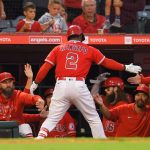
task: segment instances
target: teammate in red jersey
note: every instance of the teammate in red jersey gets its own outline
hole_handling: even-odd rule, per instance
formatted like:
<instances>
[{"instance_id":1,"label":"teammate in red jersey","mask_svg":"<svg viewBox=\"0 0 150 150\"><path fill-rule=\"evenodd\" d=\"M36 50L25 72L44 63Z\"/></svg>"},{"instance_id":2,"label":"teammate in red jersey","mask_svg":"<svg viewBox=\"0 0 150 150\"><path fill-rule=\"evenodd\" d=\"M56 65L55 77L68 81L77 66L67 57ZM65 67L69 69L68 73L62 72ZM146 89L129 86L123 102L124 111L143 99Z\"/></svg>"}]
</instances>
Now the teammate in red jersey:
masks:
<instances>
[{"instance_id":1,"label":"teammate in red jersey","mask_svg":"<svg viewBox=\"0 0 150 150\"><path fill-rule=\"evenodd\" d=\"M85 39L80 27L76 25L69 26L67 33L69 42L55 47L49 54L45 60L45 63L41 67L36 77L31 86L30 91L33 95L33 91L37 88L39 83L44 79L50 69L55 65L56 65L55 75L57 80L54 91L49 111L49 115L43 124L37 138L40 139L46 137L48 132L49 132L55 127L57 123L64 115L66 111L67 111L71 104L74 104L81 112L89 124L94 138L105 138L105 136L102 124L98 114L96 111L95 104L91 95L85 83L85 79L92 64L94 62L99 65L101 65L109 69L118 70L125 70L131 72L137 73L141 71L141 67L132 65L132 64L128 65L124 65L117 62L111 59L106 58L99 50L93 47L87 45L81 42Z\"/></svg>"},{"instance_id":2,"label":"teammate in red jersey","mask_svg":"<svg viewBox=\"0 0 150 150\"><path fill-rule=\"evenodd\" d=\"M128 82L130 82L132 84L150 84L150 76L146 77L144 77L141 73L140 75L138 74L134 77L132 77L128 78Z\"/></svg>"},{"instance_id":3,"label":"teammate in red jersey","mask_svg":"<svg viewBox=\"0 0 150 150\"><path fill-rule=\"evenodd\" d=\"M104 79L105 79L107 80L104 81L104 85L103 85L105 89L104 89L106 94L101 96L105 105L109 110L116 107L121 105L129 103L125 92L124 91L124 83L122 79L118 77L112 77L106 78L106 75L109 73L104 73L98 76L100 82L101 81ZM116 134L117 129L118 125L118 121L115 122L107 119L108 118L103 117L102 121L104 128L105 133L107 137L114 137ZM93 91L99 91L99 83L98 85L98 90L96 90L96 87L97 85L94 84L91 90L92 95L93 95L97 94L97 93ZM97 81L99 81L98 80L94 80ZM92 93L94 92L94 94ZM95 87L95 90L94 89Z\"/></svg>"},{"instance_id":4,"label":"teammate in red jersey","mask_svg":"<svg viewBox=\"0 0 150 150\"><path fill-rule=\"evenodd\" d=\"M21 90L15 90L14 87L15 89L14 83L15 79L11 74L7 72L2 72L4 73L0 73L0 120L9 121L14 120L18 122L19 124L19 131L20 135L27 137L32 136L32 132L29 126L30 125L24 124L23 113L24 106L36 105L36 107L40 110L42 110L44 106L44 102L41 97L36 95L34 96L31 95L20 91Z\"/></svg>"},{"instance_id":5,"label":"teammate in red jersey","mask_svg":"<svg viewBox=\"0 0 150 150\"><path fill-rule=\"evenodd\" d=\"M118 126L116 134L116 137L149 137L150 135L150 116L149 97L149 89L146 85L142 84L137 87L135 97L135 103L127 104L116 107L110 110L105 106L102 99L99 95L100 94L95 95L95 99L100 106L100 109L103 115L108 119L114 121L118 121Z\"/></svg>"},{"instance_id":6,"label":"teammate in red jersey","mask_svg":"<svg viewBox=\"0 0 150 150\"><path fill-rule=\"evenodd\" d=\"M31 2L27 2L27 4L26 2L23 8L25 17L25 19L19 21L16 27L16 31L19 32L41 32L42 30L42 29L39 22L38 21L34 21L34 20L36 13L36 9L35 5Z\"/></svg>"}]
</instances>

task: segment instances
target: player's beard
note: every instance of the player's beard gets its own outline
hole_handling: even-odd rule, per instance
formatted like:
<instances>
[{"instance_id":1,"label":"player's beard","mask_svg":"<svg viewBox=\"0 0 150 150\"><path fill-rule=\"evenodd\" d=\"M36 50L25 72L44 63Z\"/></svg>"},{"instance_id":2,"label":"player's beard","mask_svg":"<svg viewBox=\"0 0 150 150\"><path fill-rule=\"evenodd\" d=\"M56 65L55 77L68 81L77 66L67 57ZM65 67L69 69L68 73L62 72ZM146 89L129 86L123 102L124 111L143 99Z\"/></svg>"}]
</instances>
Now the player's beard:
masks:
<instances>
[{"instance_id":1,"label":"player's beard","mask_svg":"<svg viewBox=\"0 0 150 150\"><path fill-rule=\"evenodd\" d=\"M109 104L114 104L116 100L116 96L114 92L110 93L112 94L106 96L106 102Z\"/></svg>"},{"instance_id":2,"label":"player's beard","mask_svg":"<svg viewBox=\"0 0 150 150\"><path fill-rule=\"evenodd\" d=\"M1 93L7 97L7 98L11 97L12 93L13 94L15 86L14 88L14 84L12 87L9 87L5 89L1 89Z\"/></svg>"},{"instance_id":3,"label":"player's beard","mask_svg":"<svg viewBox=\"0 0 150 150\"><path fill-rule=\"evenodd\" d=\"M143 100L137 100L136 103L137 107L142 109L146 107L144 106L146 105L144 101L143 103Z\"/></svg>"}]
</instances>

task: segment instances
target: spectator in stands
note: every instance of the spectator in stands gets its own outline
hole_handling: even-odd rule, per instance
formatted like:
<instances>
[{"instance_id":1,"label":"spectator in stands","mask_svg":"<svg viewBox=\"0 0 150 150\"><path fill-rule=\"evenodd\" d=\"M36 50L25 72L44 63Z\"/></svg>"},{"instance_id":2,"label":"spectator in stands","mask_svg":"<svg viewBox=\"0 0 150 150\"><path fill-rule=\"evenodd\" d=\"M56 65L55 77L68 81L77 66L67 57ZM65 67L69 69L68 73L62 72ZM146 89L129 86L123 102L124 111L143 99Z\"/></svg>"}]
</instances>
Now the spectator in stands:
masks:
<instances>
[{"instance_id":1,"label":"spectator in stands","mask_svg":"<svg viewBox=\"0 0 150 150\"><path fill-rule=\"evenodd\" d=\"M77 25L79 25L84 33L96 33L98 32L97 29L103 28L104 23L105 21L105 17L100 15L96 13L96 1L94 0L82 0L82 7L83 13L79 16L74 19L72 23L72 24Z\"/></svg>"},{"instance_id":2,"label":"spectator in stands","mask_svg":"<svg viewBox=\"0 0 150 150\"><path fill-rule=\"evenodd\" d=\"M106 0L105 7L105 13L106 21L104 27L104 28L109 29L111 25L110 24L110 20L111 8L112 0ZM121 1L119 0L113 0L113 4L115 8L114 7L115 11L115 20L112 24L112 26L114 26L120 28L121 27L120 20L121 6L115 6L116 1L118 3Z\"/></svg>"},{"instance_id":3,"label":"spectator in stands","mask_svg":"<svg viewBox=\"0 0 150 150\"><path fill-rule=\"evenodd\" d=\"M36 9L35 5L31 2L26 2L24 6L23 5L24 16L25 14L25 19L19 21L16 27L16 31L19 32L41 32L42 30L42 29L38 21L34 21L34 20L36 13Z\"/></svg>"},{"instance_id":4,"label":"spectator in stands","mask_svg":"<svg viewBox=\"0 0 150 150\"><path fill-rule=\"evenodd\" d=\"M134 77L132 77L128 78L128 82L130 82L132 84L150 84L150 76L146 77L144 77L141 73L140 75L138 74Z\"/></svg>"},{"instance_id":5,"label":"spectator in stands","mask_svg":"<svg viewBox=\"0 0 150 150\"><path fill-rule=\"evenodd\" d=\"M119 32L130 33L137 33L137 26L138 28L137 21L137 11L142 11L144 8L146 0L120 0L116 2L113 5L111 13L111 19L110 17L111 23L114 21L115 15L114 7L120 7L121 9L121 13L120 17L121 25L122 26L121 31L119 28ZM117 32L117 30L112 28L111 31L112 32Z\"/></svg>"},{"instance_id":6,"label":"spectator in stands","mask_svg":"<svg viewBox=\"0 0 150 150\"><path fill-rule=\"evenodd\" d=\"M100 108L101 111L105 118L112 121L118 121L118 126L116 134L116 137L149 137L150 135L150 115L149 96L149 89L146 85L142 84L136 88L135 98L135 103L120 105L122 106L118 106L109 110L105 105L100 95L98 94L95 95L95 101L99 104Z\"/></svg>"},{"instance_id":7,"label":"spectator in stands","mask_svg":"<svg viewBox=\"0 0 150 150\"><path fill-rule=\"evenodd\" d=\"M107 107L109 110L116 107L121 105L129 103L128 102L128 100L124 91L124 83L122 79L118 77L112 77L106 78L105 73L98 76L99 80L99 81L103 81L103 79L106 79L104 82L104 88L106 95L102 97L104 103ZM117 129L118 125L118 121L115 122L107 119L108 118L103 117L102 121L105 133L107 137L114 137L116 134ZM97 85L96 83L95 83L92 88L91 92L93 96L97 94L94 89ZM98 88L99 90L99 85Z\"/></svg>"},{"instance_id":8,"label":"spectator in stands","mask_svg":"<svg viewBox=\"0 0 150 150\"><path fill-rule=\"evenodd\" d=\"M36 106L40 112L42 110L44 106L44 102L42 98L41 97L36 95L34 96L31 95L20 91L21 90L15 90L15 86L14 85L15 79L12 75L12 74L7 72L4 72L0 73L0 120L7 121L15 120L16 121L19 123L19 134L25 137L32 137L32 133L31 129L29 125L24 123L23 114L23 110L25 106L33 105L37 105Z\"/></svg>"},{"instance_id":9,"label":"spectator in stands","mask_svg":"<svg viewBox=\"0 0 150 150\"><path fill-rule=\"evenodd\" d=\"M73 19L82 14L81 3L82 0L63 0L64 6L66 7L66 11L68 15L67 22L71 24L73 20Z\"/></svg>"},{"instance_id":10,"label":"spectator in stands","mask_svg":"<svg viewBox=\"0 0 150 150\"><path fill-rule=\"evenodd\" d=\"M23 0L23 3L30 2L34 2L32 3L36 4L36 17L35 18L36 20L40 18L41 16L42 15L46 12L48 11L47 7L49 0Z\"/></svg>"},{"instance_id":11,"label":"spectator in stands","mask_svg":"<svg viewBox=\"0 0 150 150\"><path fill-rule=\"evenodd\" d=\"M4 9L4 5L2 0L0 0L0 20L2 20L6 18L5 10Z\"/></svg>"},{"instance_id":12,"label":"spectator in stands","mask_svg":"<svg viewBox=\"0 0 150 150\"><path fill-rule=\"evenodd\" d=\"M39 22L41 25L44 32L57 33L59 33L66 32L68 27L67 26L66 22L60 14L59 15L62 5L62 4L60 0L49 0L48 8L49 12L50 13L45 13L39 20Z\"/></svg>"}]
</instances>

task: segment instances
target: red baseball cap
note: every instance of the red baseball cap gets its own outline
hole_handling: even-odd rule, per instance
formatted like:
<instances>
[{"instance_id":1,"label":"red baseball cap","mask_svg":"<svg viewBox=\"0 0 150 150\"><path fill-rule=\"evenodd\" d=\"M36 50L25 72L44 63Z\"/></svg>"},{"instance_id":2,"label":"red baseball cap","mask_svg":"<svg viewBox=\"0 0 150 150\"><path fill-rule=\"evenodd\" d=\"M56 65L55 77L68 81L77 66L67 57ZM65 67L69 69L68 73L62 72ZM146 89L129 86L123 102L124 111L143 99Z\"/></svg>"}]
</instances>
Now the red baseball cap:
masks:
<instances>
[{"instance_id":1,"label":"red baseball cap","mask_svg":"<svg viewBox=\"0 0 150 150\"><path fill-rule=\"evenodd\" d=\"M52 95L54 90L53 88L48 88L44 93L44 97L47 97L48 95Z\"/></svg>"},{"instance_id":2,"label":"red baseball cap","mask_svg":"<svg viewBox=\"0 0 150 150\"><path fill-rule=\"evenodd\" d=\"M136 93L139 92L143 92L148 95L149 95L149 87L148 86L144 84L140 84L136 89L135 93L136 91Z\"/></svg>"},{"instance_id":3,"label":"red baseball cap","mask_svg":"<svg viewBox=\"0 0 150 150\"><path fill-rule=\"evenodd\" d=\"M15 78L13 77L11 73L7 72L3 72L1 73L0 74L0 82L3 82L5 80L10 79L14 80L15 83Z\"/></svg>"},{"instance_id":4,"label":"red baseball cap","mask_svg":"<svg viewBox=\"0 0 150 150\"><path fill-rule=\"evenodd\" d=\"M84 35L80 26L76 25L72 25L68 28L67 32L68 40L69 40L71 36L78 35L82 35L82 41L86 40L85 39Z\"/></svg>"},{"instance_id":5,"label":"red baseball cap","mask_svg":"<svg viewBox=\"0 0 150 150\"><path fill-rule=\"evenodd\" d=\"M108 88L106 87L110 87L113 86L111 87L116 86L120 87L121 90L124 90L124 83L122 79L118 77L109 77L106 81L105 79L104 86L104 87Z\"/></svg>"}]
</instances>

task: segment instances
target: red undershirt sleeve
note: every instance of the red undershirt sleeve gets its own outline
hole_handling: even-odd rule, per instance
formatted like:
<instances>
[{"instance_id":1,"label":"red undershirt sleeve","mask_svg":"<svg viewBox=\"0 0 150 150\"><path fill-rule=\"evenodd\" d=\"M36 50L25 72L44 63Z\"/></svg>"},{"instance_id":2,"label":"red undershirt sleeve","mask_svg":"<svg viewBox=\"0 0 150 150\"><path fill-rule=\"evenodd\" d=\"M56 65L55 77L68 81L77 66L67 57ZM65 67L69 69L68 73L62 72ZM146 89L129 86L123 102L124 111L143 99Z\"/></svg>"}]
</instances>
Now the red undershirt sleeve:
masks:
<instances>
[{"instance_id":1,"label":"red undershirt sleeve","mask_svg":"<svg viewBox=\"0 0 150 150\"><path fill-rule=\"evenodd\" d=\"M141 83L146 84L150 84L150 77L145 77L141 76Z\"/></svg>"},{"instance_id":2,"label":"red undershirt sleeve","mask_svg":"<svg viewBox=\"0 0 150 150\"><path fill-rule=\"evenodd\" d=\"M109 69L114 70L123 71L125 68L124 64L122 64L112 59L105 58L104 61L99 65L101 65L106 68Z\"/></svg>"},{"instance_id":3,"label":"red undershirt sleeve","mask_svg":"<svg viewBox=\"0 0 150 150\"><path fill-rule=\"evenodd\" d=\"M39 84L37 83L39 83L45 78L49 71L53 66L53 65L47 62L45 62L41 67L37 74L36 78L35 79L35 83Z\"/></svg>"}]
</instances>

